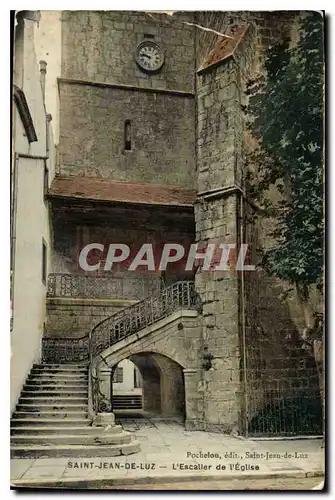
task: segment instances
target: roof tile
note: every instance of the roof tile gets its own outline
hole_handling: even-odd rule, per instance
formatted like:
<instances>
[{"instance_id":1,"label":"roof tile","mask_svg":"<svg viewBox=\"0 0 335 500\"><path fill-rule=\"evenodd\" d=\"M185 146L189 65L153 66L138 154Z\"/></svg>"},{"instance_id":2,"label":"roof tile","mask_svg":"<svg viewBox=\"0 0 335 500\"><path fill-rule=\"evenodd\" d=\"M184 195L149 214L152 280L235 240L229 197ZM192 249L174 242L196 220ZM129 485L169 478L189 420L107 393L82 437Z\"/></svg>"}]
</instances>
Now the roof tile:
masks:
<instances>
[{"instance_id":1,"label":"roof tile","mask_svg":"<svg viewBox=\"0 0 335 500\"><path fill-rule=\"evenodd\" d=\"M196 191L183 189L177 186L167 185L145 184L116 181L104 178L87 177L81 176L65 177L57 176L54 179L49 190L50 197L61 197L102 201L141 204L192 206L196 199Z\"/></svg>"},{"instance_id":2,"label":"roof tile","mask_svg":"<svg viewBox=\"0 0 335 500\"><path fill-rule=\"evenodd\" d=\"M216 43L214 47L210 52L198 70L198 74L213 66L218 64L229 57L233 56L239 44L244 37L249 27L248 23L239 26L229 35L234 37L232 38L226 38L219 35Z\"/></svg>"}]
</instances>

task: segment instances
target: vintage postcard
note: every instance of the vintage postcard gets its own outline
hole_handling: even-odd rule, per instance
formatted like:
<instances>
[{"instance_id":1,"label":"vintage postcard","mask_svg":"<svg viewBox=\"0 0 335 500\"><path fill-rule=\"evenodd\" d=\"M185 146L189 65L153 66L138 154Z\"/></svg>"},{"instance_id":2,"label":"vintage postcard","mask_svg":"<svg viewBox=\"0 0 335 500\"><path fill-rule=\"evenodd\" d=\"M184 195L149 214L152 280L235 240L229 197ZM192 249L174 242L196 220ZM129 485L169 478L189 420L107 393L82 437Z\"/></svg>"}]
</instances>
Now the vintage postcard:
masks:
<instances>
[{"instance_id":1,"label":"vintage postcard","mask_svg":"<svg viewBox=\"0 0 335 500\"><path fill-rule=\"evenodd\" d=\"M315 11L204 11L21 10L12 13L12 39L11 286L11 488L109 489L138 490L307 490L324 488L324 83L324 13Z\"/></svg>"}]
</instances>

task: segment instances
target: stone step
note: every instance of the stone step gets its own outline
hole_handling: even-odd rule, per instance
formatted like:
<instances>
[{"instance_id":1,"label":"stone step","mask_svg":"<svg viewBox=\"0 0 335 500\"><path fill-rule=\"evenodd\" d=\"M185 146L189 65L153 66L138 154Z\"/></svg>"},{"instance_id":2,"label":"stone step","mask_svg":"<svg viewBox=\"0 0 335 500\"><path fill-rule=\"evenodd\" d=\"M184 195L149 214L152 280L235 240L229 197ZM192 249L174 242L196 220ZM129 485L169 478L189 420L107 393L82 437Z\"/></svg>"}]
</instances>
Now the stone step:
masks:
<instances>
[{"instance_id":1,"label":"stone step","mask_svg":"<svg viewBox=\"0 0 335 500\"><path fill-rule=\"evenodd\" d=\"M142 397L117 397L113 396L113 401L121 402L128 401L137 401L141 402L142 401Z\"/></svg>"},{"instance_id":2,"label":"stone step","mask_svg":"<svg viewBox=\"0 0 335 500\"><path fill-rule=\"evenodd\" d=\"M118 404L127 404L131 405L136 404L142 404L142 399L140 400L115 400L113 397L113 405Z\"/></svg>"},{"instance_id":3,"label":"stone step","mask_svg":"<svg viewBox=\"0 0 335 500\"><path fill-rule=\"evenodd\" d=\"M88 390L72 390L64 389L60 390L59 388L56 389L54 388L50 390L45 390L44 391L42 387L38 390L22 390L20 398L43 398L47 397L54 398L68 398L72 397L77 398L88 398Z\"/></svg>"},{"instance_id":4,"label":"stone step","mask_svg":"<svg viewBox=\"0 0 335 500\"><path fill-rule=\"evenodd\" d=\"M36 371L40 371L49 372L51 371L56 373L60 372L79 373L88 373L88 367L86 366L79 366L77 367L69 365L34 365L31 371L33 372Z\"/></svg>"},{"instance_id":5,"label":"stone step","mask_svg":"<svg viewBox=\"0 0 335 500\"><path fill-rule=\"evenodd\" d=\"M76 386L84 386L88 387L88 381L84 379L78 379L78 380L71 378L73 379L62 378L64 379L46 378L38 378L29 379L29 376L24 387L34 385L41 386L39 385L46 386L56 386L61 385L61 386L65 385Z\"/></svg>"},{"instance_id":6,"label":"stone step","mask_svg":"<svg viewBox=\"0 0 335 500\"><path fill-rule=\"evenodd\" d=\"M126 410L142 410L142 406L141 404L135 405L137 404L132 405L126 404L117 405L113 404L113 410L117 411L118 409L119 411Z\"/></svg>"},{"instance_id":7,"label":"stone step","mask_svg":"<svg viewBox=\"0 0 335 500\"><path fill-rule=\"evenodd\" d=\"M117 396L113 395L113 401L142 401L142 396Z\"/></svg>"},{"instance_id":8,"label":"stone step","mask_svg":"<svg viewBox=\"0 0 335 500\"><path fill-rule=\"evenodd\" d=\"M72 435L68 434L50 434L16 435L11 437L11 446L20 445L51 445L49 444L58 445L93 445L102 443L103 445L106 441L107 438L109 445L119 445L131 442L132 435L128 432L123 432L119 434L115 434L103 433L101 428L99 435L86 434L86 429L82 430L82 434L76 434Z\"/></svg>"},{"instance_id":9,"label":"stone step","mask_svg":"<svg viewBox=\"0 0 335 500\"><path fill-rule=\"evenodd\" d=\"M43 418L77 418L82 419L87 417L87 411L58 410L52 411L42 411L38 410L36 411L20 410L13 413L13 418L26 418L30 419L34 418L38 419Z\"/></svg>"},{"instance_id":10,"label":"stone step","mask_svg":"<svg viewBox=\"0 0 335 500\"><path fill-rule=\"evenodd\" d=\"M37 363L33 364L33 368L43 367L48 368L53 368L68 369L72 369L74 370L83 368L88 369L88 367L87 363L75 364L76 363L65 364L67 363L62 364L52 363L42 363L36 364Z\"/></svg>"},{"instance_id":11,"label":"stone step","mask_svg":"<svg viewBox=\"0 0 335 500\"><path fill-rule=\"evenodd\" d=\"M36 379L49 379L54 380L52 379L62 380L66 379L67 380L87 380L88 378L88 374L86 373L79 373L61 372L57 373L51 372L45 372L41 371L43 372L35 372L37 373L32 372L28 375L27 380Z\"/></svg>"},{"instance_id":12,"label":"stone step","mask_svg":"<svg viewBox=\"0 0 335 500\"><path fill-rule=\"evenodd\" d=\"M107 457L123 455L127 455L138 452L140 449L140 444L136 441L132 441L132 442L120 445L40 445L13 445L11 448L11 458L31 458L54 457Z\"/></svg>"},{"instance_id":13,"label":"stone step","mask_svg":"<svg viewBox=\"0 0 335 500\"><path fill-rule=\"evenodd\" d=\"M55 410L68 411L66 410L73 411L71 410L78 411L87 411L87 403L82 403L78 404L74 403L54 403L56 404L50 403L26 403L22 404L20 403L16 405L16 411L50 411Z\"/></svg>"},{"instance_id":14,"label":"stone step","mask_svg":"<svg viewBox=\"0 0 335 500\"><path fill-rule=\"evenodd\" d=\"M50 391L70 391L68 392L77 391L88 391L88 384L86 383L73 385L69 384L56 383L55 384L53 380L52 383L46 384L26 384L23 386L23 390L26 391L45 391L43 390Z\"/></svg>"},{"instance_id":15,"label":"stone step","mask_svg":"<svg viewBox=\"0 0 335 500\"><path fill-rule=\"evenodd\" d=\"M84 379L71 379L73 380L65 379L61 379L41 378L31 379L27 380L27 384L25 385L40 385L47 386L70 385L75 386L79 385L83 386L85 384L88 389L88 381Z\"/></svg>"},{"instance_id":16,"label":"stone step","mask_svg":"<svg viewBox=\"0 0 335 500\"><path fill-rule=\"evenodd\" d=\"M121 395L123 394L117 395L117 394L113 396L113 408L114 410L131 409L142 409L142 395Z\"/></svg>"},{"instance_id":17,"label":"stone step","mask_svg":"<svg viewBox=\"0 0 335 500\"><path fill-rule=\"evenodd\" d=\"M78 424L76 425L75 423L71 425L71 420L69 426L60 426L58 422L53 426L42 424L38 424L30 426L23 425L14 427L12 425L10 431L11 435L22 435L20 434L29 435L38 435L43 434L51 435L56 434L65 435L82 435L83 433L91 435L102 435L106 432L109 434L120 434L123 430L121 425L116 425L112 426L106 431L100 427L88 426L86 419L86 425Z\"/></svg>"},{"instance_id":18,"label":"stone step","mask_svg":"<svg viewBox=\"0 0 335 500\"><path fill-rule=\"evenodd\" d=\"M41 369L41 370L36 369L30 371L29 376L41 376L50 377L48 376L57 377L63 376L72 377L87 377L88 375L87 369L86 371L69 371L63 370L65 371L57 370L45 370Z\"/></svg>"},{"instance_id":19,"label":"stone step","mask_svg":"<svg viewBox=\"0 0 335 500\"><path fill-rule=\"evenodd\" d=\"M25 405L28 404L38 406L41 404L54 405L73 404L88 405L88 398L87 394L82 397L63 397L58 395L46 396L40 396L35 394L35 395L27 397L25 396L20 396L19 400L19 404Z\"/></svg>"},{"instance_id":20,"label":"stone step","mask_svg":"<svg viewBox=\"0 0 335 500\"><path fill-rule=\"evenodd\" d=\"M11 419L11 428L29 427L33 428L37 426L58 427L81 427L86 427L90 426L91 420L87 418L83 417L70 417L66 418L62 417L60 418L49 416L46 418L42 417L36 418L36 415L32 418L28 416L22 418L19 416Z\"/></svg>"}]
</instances>

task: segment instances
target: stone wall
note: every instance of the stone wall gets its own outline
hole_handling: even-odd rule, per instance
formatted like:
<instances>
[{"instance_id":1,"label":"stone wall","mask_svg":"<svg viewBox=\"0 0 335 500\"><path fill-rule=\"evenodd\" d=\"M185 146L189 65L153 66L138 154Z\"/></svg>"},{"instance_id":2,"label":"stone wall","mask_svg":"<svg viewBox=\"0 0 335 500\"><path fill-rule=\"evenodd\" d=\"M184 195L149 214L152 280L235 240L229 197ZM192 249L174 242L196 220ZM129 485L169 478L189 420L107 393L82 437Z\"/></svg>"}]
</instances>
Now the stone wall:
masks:
<instances>
[{"instance_id":1,"label":"stone wall","mask_svg":"<svg viewBox=\"0 0 335 500\"><path fill-rule=\"evenodd\" d=\"M182 18L193 19L193 14L185 15L179 14L173 18L155 13L154 18L144 13L70 11L63 13L62 34L62 79L60 83L60 174L65 175L96 176L135 182L176 185L190 187L194 185L195 154L194 149L195 112L194 107L194 28L181 22ZM162 47L165 53L165 62L159 73L150 75L140 70L135 61L134 56L137 44L149 36ZM131 150L125 150L125 124L129 119L131 126ZM78 85L78 79L87 83Z\"/></svg>"},{"instance_id":2,"label":"stone wall","mask_svg":"<svg viewBox=\"0 0 335 500\"><path fill-rule=\"evenodd\" d=\"M198 75L198 117L197 140L198 192L199 200L195 208L196 230L196 239L204 248L209 244L235 244L238 249L241 240L240 231L241 190L244 180L244 146L243 142L244 118L241 107L243 103L244 65L250 65L253 38L251 30L241 43L236 58L231 58L216 67L212 67ZM204 270L200 267L196 277L196 287L203 301L203 346L212 357L211 367L203 372L205 392L204 420L206 429L215 431L236 432L240 429L243 416L243 385L241 385L241 369L243 365L243 352L241 344L241 297L240 276L235 272L236 258L236 251L231 251L228 271L213 272Z\"/></svg>"},{"instance_id":3,"label":"stone wall","mask_svg":"<svg viewBox=\"0 0 335 500\"><path fill-rule=\"evenodd\" d=\"M256 272L246 273L244 289L246 322L244 343L245 347L246 390L248 410L247 429L250 433L257 434L276 432L296 432L299 427L301 434L304 428L313 428L316 435L320 432L320 400L317 370L313 356L302 346L301 333L304 327L304 320L295 295L289 284L268 275L259 266ZM252 249L252 262L260 262L262 252L272 243L268 235L271 222L258 215L249 207L247 218L246 238ZM285 413L280 422L278 418L280 411Z\"/></svg>"},{"instance_id":4,"label":"stone wall","mask_svg":"<svg viewBox=\"0 0 335 500\"><path fill-rule=\"evenodd\" d=\"M282 299L281 294L287 289L286 285L268 277L261 269L241 275L232 268L227 273L205 272L200 266L196 278L196 287L203 301L202 345L212 357L211 368L202 374L205 389L204 418L206 428L228 432L255 432L268 417L271 407L279 406L284 398L305 398L307 385L312 395L316 393L316 373L312 362L301 348L297 327L300 312ZM232 57L198 74L197 83L197 108L198 112L197 143L198 201L195 210L197 240L203 248L210 243L249 243L252 263L257 263L262 242L267 239L268 221L256 225L247 202L243 196L245 188L247 146L245 141L246 119L243 108L247 103L245 92L247 82L265 69L262 67L264 52L271 42L279 40L290 31L297 13L217 13L210 12L197 14L197 23L225 33L244 22L250 23L249 29ZM218 39L216 35L196 31L198 67ZM232 253L232 267L237 254Z\"/></svg>"},{"instance_id":5,"label":"stone wall","mask_svg":"<svg viewBox=\"0 0 335 500\"><path fill-rule=\"evenodd\" d=\"M192 277L192 272L185 272L184 269L189 247L193 241L194 235L190 232L189 223L180 228L172 228L173 220L171 216L170 227L162 221L157 220L156 227L141 226L139 217L137 220L137 229L131 227L128 218L122 227L114 221L110 214L111 219L106 219L104 224L93 224L67 223L62 220L53 224L54 244L52 251L51 272L56 274L61 273L68 276L67 280L69 288L68 292L62 290L62 294L71 295L71 289L73 296L92 298L119 298L140 300L156 292L160 288L162 275L159 269L159 265L164 243L180 243L185 249L185 258L179 262L168 264L165 274L167 278L171 278L168 283L179 280ZM130 256L123 262L115 263L110 271L105 271L104 267L108 251L109 244L127 244L130 248ZM129 271L129 266L144 243L152 243L155 269L149 271L147 266L139 266L135 271ZM104 252L90 252L88 259L90 265L102 262L98 271L84 271L79 264L79 253L87 244L98 243L104 245ZM61 291L59 285L55 293L59 295ZM153 209L152 214L152 220L156 219ZM57 281L66 279L56 277ZM131 215L136 218L136 212Z\"/></svg>"},{"instance_id":6,"label":"stone wall","mask_svg":"<svg viewBox=\"0 0 335 500\"><path fill-rule=\"evenodd\" d=\"M104 319L116 313L126 307L135 303L135 301L125 300L83 299L58 298L47 298L47 316L44 337L58 337L79 338L89 334L90 330L97 324Z\"/></svg>"},{"instance_id":7,"label":"stone wall","mask_svg":"<svg viewBox=\"0 0 335 500\"><path fill-rule=\"evenodd\" d=\"M194 98L158 93L112 88L104 88L88 85L79 85L62 82L60 86L60 171L62 175L94 176L134 182L177 185L190 189L194 184ZM131 124L131 151L125 150L124 128L127 119Z\"/></svg>"},{"instance_id":8,"label":"stone wall","mask_svg":"<svg viewBox=\"0 0 335 500\"><path fill-rule=\"evenodd\" d=\"M194 92L194 27L187 25L182 21L194 21L194 12L178 13L172 17L157 13L110 11L64 11L62 15L62 77L87 81L126 85L137 87L164 89L188 92ZM134 58L137 45L145 39L150 38L161 46L165 54L165 62L160 73L153 75L149 75L140 70L137 66Z\"/></svg>"}]
</instances>

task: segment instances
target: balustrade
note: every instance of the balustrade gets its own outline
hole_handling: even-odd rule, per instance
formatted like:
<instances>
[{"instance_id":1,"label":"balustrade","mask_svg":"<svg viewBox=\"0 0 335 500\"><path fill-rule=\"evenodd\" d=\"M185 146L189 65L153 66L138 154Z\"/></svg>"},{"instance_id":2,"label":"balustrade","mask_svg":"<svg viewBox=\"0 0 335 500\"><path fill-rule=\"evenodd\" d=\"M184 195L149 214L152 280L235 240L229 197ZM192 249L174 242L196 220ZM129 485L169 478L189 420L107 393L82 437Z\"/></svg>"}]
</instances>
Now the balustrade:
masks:
<instances>
[{"instance_id":1,"label":"balustrade","mask_svg":"<svg viewBox=\"0 0 335 500\"><path fill-rule=\"evenodd\" d=\"M130 276L130 272L127 276L120 277L110 276L99 276L72 274L56 273L52 273L48 275L47 292L47 297L91 298L116 298L132 300L157 294L159 293L162 285L160 278L155 276Z\"/></svg>"},{"instance_id":2,"label":"balustrade","mask_svg":"<svg viewBox=\"0 0 335 500\"><path fill-rule=\"evenodd\" d=\"M42 339L43 355L43 362L50 363L90 362L90 400L92 404L92 410L95 412L99 411L99 381L96 374L92 374L93 361L97 354L121 340L167 316L178 309L195 309L199 311L201 307L200 296L196 293L194 281L179 281L162 290L159 294L148 297L141 301L120 311L97 324L91 331L89 336L76 339L70 338L54 338L47 337Z\"/></svg>"}]
</instances>

